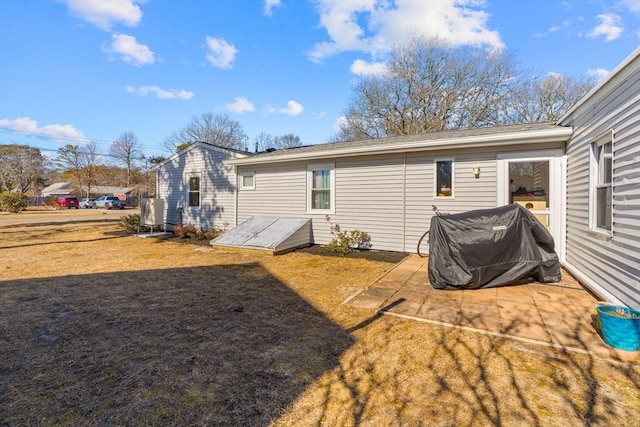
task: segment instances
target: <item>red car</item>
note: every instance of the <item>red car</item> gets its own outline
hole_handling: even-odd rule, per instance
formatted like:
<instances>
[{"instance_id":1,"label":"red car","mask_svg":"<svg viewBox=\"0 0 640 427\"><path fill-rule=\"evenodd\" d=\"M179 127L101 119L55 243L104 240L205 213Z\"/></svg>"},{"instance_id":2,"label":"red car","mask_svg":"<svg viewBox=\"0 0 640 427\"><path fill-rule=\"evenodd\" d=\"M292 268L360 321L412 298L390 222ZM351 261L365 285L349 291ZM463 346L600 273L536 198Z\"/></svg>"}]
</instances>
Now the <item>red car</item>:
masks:
<instances>
[{"instance_id":1,"label":"red car","mask_svg":"<svg viewBox=\"0 0 640 427\"><path fill-rule=\"evenodd\" d=\"M73 197L62 196L55 199L53 205L54 203L54 209L62 208L66 208L65 207L69 209L73 208L78 209L79 207L79 201L77 198Z\"/></svg>"}]
</instances>

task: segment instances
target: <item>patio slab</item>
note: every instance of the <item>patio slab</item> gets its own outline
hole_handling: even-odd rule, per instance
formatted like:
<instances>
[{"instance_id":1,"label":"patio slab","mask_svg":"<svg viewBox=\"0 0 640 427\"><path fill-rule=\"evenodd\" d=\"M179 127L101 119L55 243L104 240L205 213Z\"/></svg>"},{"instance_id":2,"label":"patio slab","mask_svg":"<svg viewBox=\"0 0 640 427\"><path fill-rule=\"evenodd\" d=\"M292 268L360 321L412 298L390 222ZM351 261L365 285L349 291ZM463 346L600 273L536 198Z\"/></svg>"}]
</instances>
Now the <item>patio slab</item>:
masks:
<instances>
[{"instance_id":1,"label":"patio slab","mask_svg":"<svg viewBox=\"0 0 640 427\"><path fill-rule=\"evenodd\" d=\"M427 272L427 259L414 254L407 257L382 277L345 303L355 307L372 310L379 314L396 315L410 319L516 339L580 353L626 361L640 361L640 352L626 352L614 349L606 345L594 325L595 306L597 299L580 285L573 277L563 270L562 282L545 284L535 282L504 287L473 290L440 290L433 288L429 282Z\"/></svg>"}]
</instances>

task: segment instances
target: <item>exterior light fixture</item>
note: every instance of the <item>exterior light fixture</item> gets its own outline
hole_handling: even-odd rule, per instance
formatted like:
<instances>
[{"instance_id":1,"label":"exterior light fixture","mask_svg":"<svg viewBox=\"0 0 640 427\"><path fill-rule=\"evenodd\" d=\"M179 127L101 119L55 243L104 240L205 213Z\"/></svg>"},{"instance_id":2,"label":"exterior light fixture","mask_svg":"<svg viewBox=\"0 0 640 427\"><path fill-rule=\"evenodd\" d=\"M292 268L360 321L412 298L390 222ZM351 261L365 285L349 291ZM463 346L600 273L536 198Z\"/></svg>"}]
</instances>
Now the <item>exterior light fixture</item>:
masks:
<instances>
[{"instance_id":1,"label":"exterior light fixture","mask_svg":"<svg viewBox=\"0 0 640 427\"><path fill-rule=\"evenodd\" d=\"M478 167L473 167L473 173L475 177L475 178L479 178L480 172L480 168Z\"/></svg>"}]
</instances>

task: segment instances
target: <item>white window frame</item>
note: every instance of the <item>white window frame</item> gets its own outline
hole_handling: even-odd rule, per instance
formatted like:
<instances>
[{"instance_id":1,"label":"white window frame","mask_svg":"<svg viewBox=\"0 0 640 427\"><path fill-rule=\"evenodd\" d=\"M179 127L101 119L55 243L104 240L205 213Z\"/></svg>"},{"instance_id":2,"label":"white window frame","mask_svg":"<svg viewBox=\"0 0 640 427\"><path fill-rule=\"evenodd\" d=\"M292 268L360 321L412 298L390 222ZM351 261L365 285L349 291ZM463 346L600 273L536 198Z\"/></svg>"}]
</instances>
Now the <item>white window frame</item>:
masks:
<instances>
[{"instance_id":1,"label":"white window frame","mask_svg":"<svg viewBox=\"0 0 640 427\"><path fill-rule=\"evenodd\" d=\"M613 234L613 184L615 180L614 167L614 148L615 144L614 137L614 130L611 129L595 140L589 145L590 155L589 190L589 226L592 231L610 236L614 235ZM611 203L610 222L610 228L608 229L599 227L597 223L597 215L598 207L597 190L600 188L607 188L611 188L611 199L608 201ZM600 159L597 154L598 148L607 144L611 144L611 183L599 184L600 170L601 164L599 163Z\"/></svg>"},{"instance_id":2,"label":"white window frame","mask_svg":"<svg viewBox=\"0 0 640 427\"><path fill-rule=\"evenodd\" d=\"M451 157L449 158L434 158L433 163L434 174L433 175L433 199L455 199L455 159ZM438 179L438 162L444 162L449 160L451 163L451 191L450 195L446 196L442 196L438 195L439 191L437 187Z\"/></svg>"},{"instance_id":3,"label":"white window frame","mask_svg":"<svg viewBox=\"0 0 640 427\"><path fill-rule=\"evenodd\" d=\"M245 171L247 172L242 172L238 174L239 182L239 189L242 190L255 190L256 178L256 173L253 171ZM244 178L249 176L253 177L252 178L252 185L250 186L246 186L244 182Z\"/></svg>"},{"instance_id":4,"label":"white window frame","mask_svg":"<svg viewBox=\"0 0 640 427\"><path fill-rule=\"evenodd\" d=\"M306 182L307 206L306 210L308 214L335 214L335 163L323 163L321 164L311 164L307 165ZM320 170L330 170L330 209L312 209L312 199L313 171L317 171Z\"/></svg>"},{"instance_id":5,"label":"white window frame","mask_svg":"<svg viewBox=\"0 0 640 427\"><path fill-rule=\"evenodd\" d=\"M186 175L186 208L191 209L199 209L202 205L202 201L203 181L200 173L190 173ZM198 192L198 205L194 206L190 205L190 197L191 191L190 182L191 178L198 178L199 187Z\"/></svg>"}]
</instances>

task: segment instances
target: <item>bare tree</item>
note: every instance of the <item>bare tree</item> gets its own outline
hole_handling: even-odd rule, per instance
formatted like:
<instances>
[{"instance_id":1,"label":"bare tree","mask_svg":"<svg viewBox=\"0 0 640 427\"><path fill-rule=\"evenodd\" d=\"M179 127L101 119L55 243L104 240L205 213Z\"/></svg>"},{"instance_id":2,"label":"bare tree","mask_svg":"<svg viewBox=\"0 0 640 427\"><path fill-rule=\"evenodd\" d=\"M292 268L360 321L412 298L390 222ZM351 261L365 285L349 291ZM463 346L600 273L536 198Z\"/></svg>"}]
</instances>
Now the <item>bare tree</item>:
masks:
<instances>
[{"instance_id":1,"label":"bare tree","mask_svg":"<svg viewBox=\"0 0 640 427\"><path fill-rule=\"evenodd\" d=\"M14 144L0 145L0 191L17 191L21 193L26 193L34 189L43 184L47 162L45 157L41 153L39 149L25 145Z\"/></svg>"},{"instance_id":2,"label":"bare tree","mask_svg":"<svg viewBox=\"0 0 640 427\"><path fill-rule=\"evenodd\" d=\"M463 129L497 124L500 115L493 107L504 99L509 91L511 78L515 71L514 61L508 54L485 51L477 48L455 48L438 40L417 36L391 50L386 74L363 78L355 87L344 115L344 120L339 133L340 139L361 139L439 131L447 129Z\"/></svg>"},{"instance_id":3,"label":"bare tree","mask_svg":"<svg viewBox=\"0 0 640 427\"><path fill-rule=\"evenodd\" d=\"M182 149L195 142L204 142L222 147L234 149L245 149L244 144L246 137L239 122L235 121L224 115L215 115L211 113L204 113L199 116L193 117L190 123L179 131L173 133L165 139L164 144L165 148L173 153Z\"/></svg>"},{"instance_id":4,"label":"bare tree","mask_svg":"<svg viewBox=\"0 0 640 427\"><path fill-rule=\"evenodd\" d=\"M302 145L300 137L294 134L287 134L280 136L273 136L262 131L254 140L255 148L255 152L264 151L270 149L278 149L298 147Z\"/></svg>"},{"instance_id":5,"label":"bare tree","mask_svg":"<svg viewBox=\"0 0 640 427\"><path fill-rule=\"evenodd\" d=\"M302 144L300 137L294 134L286 134L276 138L276 142L277 146L276 148L292 148L301 146Z\"/></svg>"},{"instance_id":6,"label":"bare tree","mask_svg":"<svg viewBox=\"0 0 640 427\"><path fill-rule=\"evenodd\" d=\"M83 146L67 144L67 145L58 149L58 155L56 159L56 163L58 167L70 173L75 179L80 188L87 187L87 195L91 194L91 186L95 184L97 171L100 165L99 161L101 157L95 142L91 140L87 145Z\"/></svg>"},{"instance_id":7,"label":"bare tree","mask_svg":"<svg viewBox=\"0 0 640 427\"><path fill-rule=\"evenodd\" d=\"M140 143L136 135L132 131L128 131L121 134L118 139L114 140L109 147L109 151L110 155L126 168L127 175L126 178L126 185L131 186L131 178L137 162L141 161L144 157L142 152Z\"/></svg>"},{"instance_id":8,"label":"bare tree","mask_svg":"<svg viewBox=\"0 0 640 427\"><path fill-rule=\"evenodd\" d=\"M352 140L441 131L448 129L464 129L525 122L555 120L571 107L594 83L587 81L578 81L557 75L532 81L528 75L517 70L513 56L503 52L490 52L477 48L455 48L436 39L429 39L418 36L393 49L387 62L386 73L380 75L364 77L354 86L339 131L329 140L334 141Z\"/></svg>"},{"instance_id":9,"label":"bare tree","mask_svg":"<svg viewBox=\"0 0 640 427\"><path fill-rule=\"evenodd\" d=\"M541 78L535 77L522 82L511 93L507 102L503 104L501 121L508 124L553 121L557 120L592 88L596 82L591 78L585 78L577 79L553 73Z\"/></svg>"}]
</instances>

